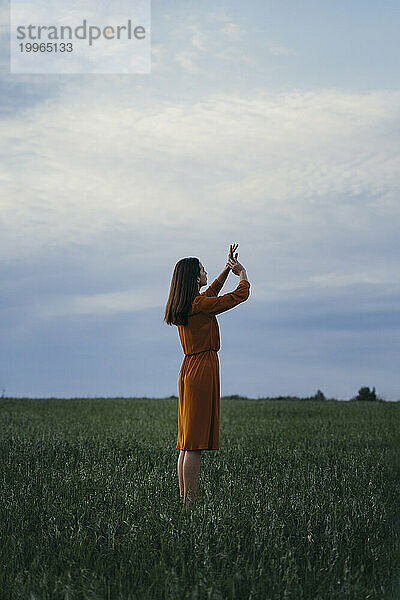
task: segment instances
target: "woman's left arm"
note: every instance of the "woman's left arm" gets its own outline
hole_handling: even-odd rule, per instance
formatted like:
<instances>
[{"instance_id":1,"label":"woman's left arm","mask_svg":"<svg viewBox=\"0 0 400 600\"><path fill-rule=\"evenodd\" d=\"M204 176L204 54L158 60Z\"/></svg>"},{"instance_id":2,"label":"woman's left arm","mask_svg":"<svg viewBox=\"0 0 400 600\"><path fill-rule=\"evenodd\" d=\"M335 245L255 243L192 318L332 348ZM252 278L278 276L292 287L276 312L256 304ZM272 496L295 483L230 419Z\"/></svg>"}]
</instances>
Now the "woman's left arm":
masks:
<instances>
[{"instance_id":1,"label":"woman's left arm","mask_svg":"<svg viewBox=\"0 0 400 600\"><path fill-rule=\"evenodd\" d=\"M229 273L230 269L229 265L227 264L223 271L220 274L217 278L222 287L226 280Z\"/></svg>"},{"instance_id":2,"label":"woman's left arm","mask_svg":"<svg viewBox=\"0 0 400 600\"><path fill-rule=\"evenodd\" d=\"M225 269L221 273L208 287L204 292L200 293L200 296L218 296L219 293L222 287L225 282L230 269L228 263Z\"/></svg>"},{"instance_id":3,"label":"woman's left arm","mask_svg":"<svg viewBox=\"0 0 400 600\"><path fill-rule=\"evenodd\" d=\"M217 278L222 287L226 280L230 270L230 266L227 262L226 265L224 269ZM232 258L233 259L234 258L234 254L238 247L238 244L231 244L229 249L228 258L228 259ZM237 258L237 253L236 256Z\"/></svg>"},{"instance_id":4,"label":"woman's left arm","mask_svg":"<svg viewBox=\"0 0 400 600\"><path fill-rule=\"evenodd\" d=\"M227 261L225 268L220 274L206 290L199 295L204 296L218 296L219 292L226 280L229 273L231 269ZM238 244L230 245L228 256L228 260L230 258L235 258L234 253L238 246ZM237 252L236 257L237 259Z\"/></svg>"}]
</instances>

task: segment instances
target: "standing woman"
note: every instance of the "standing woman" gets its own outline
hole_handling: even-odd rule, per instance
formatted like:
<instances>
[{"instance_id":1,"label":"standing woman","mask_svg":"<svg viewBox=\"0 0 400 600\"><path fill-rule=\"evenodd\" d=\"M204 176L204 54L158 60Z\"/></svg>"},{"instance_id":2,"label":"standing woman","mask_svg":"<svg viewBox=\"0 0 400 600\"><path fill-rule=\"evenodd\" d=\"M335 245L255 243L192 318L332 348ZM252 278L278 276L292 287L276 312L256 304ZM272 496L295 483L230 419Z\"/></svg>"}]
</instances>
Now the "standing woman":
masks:
<instances>
[{"instance_id":1,"label":"standing woman","mask_svg":"<svg viewBox=\"0 0 400 600\"><path fill-rule=\"evenodd\" d=\"M198 258L182 258L175 266L171 283L169 296L166 306L164 320L167 324L177 326L182 348L185 354L179 375L178 428L177 447L180 451L178 459L178 477L181 502L188 505L194 502L197 486L202 450L219 450L220 387L218 351L220 347L219 329L216 315L226 311L247 300L250 286L245 269L237 260L237 245L230 245L227 266L205 291L201 293L199 288L207 284L207 274ZM229 270L241 278L235 290L222 296L217 296L227 278Z\"/></svg>"}]
</instances>

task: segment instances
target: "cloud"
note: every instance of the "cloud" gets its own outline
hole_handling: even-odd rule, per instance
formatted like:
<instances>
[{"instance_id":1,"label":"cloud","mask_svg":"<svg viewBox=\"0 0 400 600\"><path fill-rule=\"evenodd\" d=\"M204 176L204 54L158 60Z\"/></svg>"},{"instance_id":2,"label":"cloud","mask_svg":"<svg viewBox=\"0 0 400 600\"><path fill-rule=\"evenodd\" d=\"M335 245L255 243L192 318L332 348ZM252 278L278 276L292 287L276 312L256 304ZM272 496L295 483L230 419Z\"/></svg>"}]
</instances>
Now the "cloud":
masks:
<instances>
[{"instance_id":1,"label":"cloud","mask_svg":"<svg viewBox=\"0 0 400 600\"><path fill-rule=\"evenodd\" d=\"M178 64L187 72L192 73L197 73L199 70L198 66L194 63L197 56L195 52L185 51L184 52L180 52L175 55L175 59Z\"/></svg>"},{"instance_id":2,"label":"cloud","mask_svg":"<svg viewBox=\"0 0 400 600\"><path fill-rule=\"evenodd\" d=\"M231 16L228 12L225 6L218 6L213 10L209 11L207 15L208 20L216 22L228 22L231 20Z\"/></svg>"},{"instance_id":3,"label":"cloud","mask_svg":"<svg viewBox=\"0 0 400 600\"><path fill-rule=\"evenodd\" d=\"M275 40L257 35L225 10L216 8L209 14L181 20L160 18L166 29L152 45L154 77L95 76L87 77L3 76L0 85L3 111L0 128L3 143L0 170L1 202L0 273L2 281L1 329L6 350L3 371L20 392L56 393L97 389L112 394L116 389L131 393L133 380L139 393L168 393L175 392L177 365L182 355L175 336L161 321L174 264L183 256L199 256L211 277L221 272L228 243L239 241L239 258L246 266L251 285L250 303L222 316L226 393L307 393L321 387L325 393L351 395L372 373L379 392L386 384L392 396L397 387L396 347L400 285L398 281L399 155L399 91L387 89L359 93L338 89L293 90L271 93L264 86L267 60L276 64L292 53L285 37ZM244 352L246 379L237 377L237 342ZM238 280L230 274L224 292L234 288ZM159 381L154 381L154 360L158 360ZM125 365L124 385L120 389L121 364ZM107 366L98 380L99 362Z\"/></svg>"},{"instance_id":4,"label":"cloud","mask_svg":"<svg viewBox=\"0 0 400 600\"><path fill-rule=\"evenodd\" d=\"M222 27L220 21L217 27L208 14L205 20L202 18L197 20L191 15L186 19L170 29L169 36L176 42L171 46L175 48L174 60L184 71L191 73L208 72L210 60L214 61L218 58L225 60L233 60L237 63L255 61L255 57L249 57L243 52L243 48L239 43L243 38L243 27L225 17ZM164 63L164 69L169 68L167 59Z\"/></svg>"},{"instance_id":5,"label":"cloud","mask_svg":"<svg viewBox=\"0 0 400 600\"><path fill-rule=\"evenodd\" d=\"M151 71L152 73L160 71L162 67L163 61L164 56L165 58L166 50L165 45L160 43L154 43L153 41L151 48Z\"/></svg>"},{"instance_id":6,"label":"cloud","mask_svg":"<svg viewBox=\"0 0 400 600\"><path fill-rule=\"evenodd\" d=\"M275 56L284 56L295 55L296 53L292 50L286 46L274 41L269 40L271 41L267 41L267 44L269 48L270 53L274 55Z\"/></svg>"},{"instance_id":7,"label":"cloud","mask_svg":"<svg viewBox=\"0 0 400 600\"><path fill-rule=\"evenodd\" d=\"M230 22L226 22L217 32L221 34L229 41L240 41L243 37L243 32L241 27L236 23Z\"/></svg>"},{"instance_id":8,"label":"cloud","mask_svg":"<svg viewBox=\"0 0 400 600\"><path fill-rule=\"evenodd\" d=\"M210 38L204 31L197 27L192 27L193 34L191 41L192 45L198 50L203 51L207 50L209 46Z\"/></svg>"},{"instance_id":9,"label":"cloud","mask_svg":"<svg viewBox=\"0 0 400 600\"><path fill-rule=\"evenodd\" d=\"M259 284L254 288L254 299L268 298L271 288L283 292L291 286L310 294L319 289L332 289L356 282L372 282L384 286L397 279L398 267L393 248L397 246L398 193L400 182L398 128L400 92L381 91L357 94L334 90L270 94L261 92L248 96L214 94L193 104L168 102L143 106L122 102L95 106L83 95L75 101L73 87L62 105L52 99L1 120L1 133L5 148L1 164L3 234L0 240L2 261L15 260L65 249L87 260L84 248L97 246L106 260L126 261L126 248L144 257L139 267L141 275L158 256L168 265L177 254L204 249L204 229L206 225L209 256L213 256L224 240L240 242ZM134 297L123 295L93 297L74 302L75 309L118 310L136 306Z\"/></svg>"},{"instance_id":10,"label":"cloud","mask_svg":"<svg viewBox=\"0 0 400 600\"><path fill-rule=\"evenodd\" d=\"M53 298L47 301L45 305L42 303L36 305L36 315L42 317L49 317L71 315L83 315L87 314L98 315L114 314L118 313L131 312L160 306L160 299L162 295L157 295L156 290L138 287L133 290L87 295L77 295L69 297L65 297Z\"/></svg>"}]
</instances>

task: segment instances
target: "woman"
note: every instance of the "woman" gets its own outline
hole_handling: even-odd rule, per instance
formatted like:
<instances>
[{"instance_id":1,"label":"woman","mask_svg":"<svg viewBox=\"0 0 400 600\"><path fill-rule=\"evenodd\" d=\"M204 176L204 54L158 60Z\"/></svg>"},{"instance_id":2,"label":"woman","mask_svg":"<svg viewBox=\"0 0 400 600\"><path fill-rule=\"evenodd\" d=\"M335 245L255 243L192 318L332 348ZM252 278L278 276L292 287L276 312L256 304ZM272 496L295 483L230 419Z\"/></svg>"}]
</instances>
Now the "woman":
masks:
<instances>
[{"instance_id":1,"label":"woman","mask_svg":"<svg viewBox=\"0 0 400 600\"><path fill-rule=\"evenodd\" d=\"M207 284L207 273L197 257L183 258L175 266L171 283L169 297L166 306L164 320L168 324L177 326L182 347L185 354L179 375L178 428L177 447L180 451L178 459L178 477L181 502L187 505L194 501L199 473L202 450L219 450L220 387L218 351L220 347L220 341L218 323L215 315L231 309L248 298L250 285L245 268L237 260L237 245L230 245L227 266L207 289L200 294L200 288ZM221 296L217 296L226 280L230 268L235 275L240 276L240 282L234 291Z\"/></svg>"}]
</instances>

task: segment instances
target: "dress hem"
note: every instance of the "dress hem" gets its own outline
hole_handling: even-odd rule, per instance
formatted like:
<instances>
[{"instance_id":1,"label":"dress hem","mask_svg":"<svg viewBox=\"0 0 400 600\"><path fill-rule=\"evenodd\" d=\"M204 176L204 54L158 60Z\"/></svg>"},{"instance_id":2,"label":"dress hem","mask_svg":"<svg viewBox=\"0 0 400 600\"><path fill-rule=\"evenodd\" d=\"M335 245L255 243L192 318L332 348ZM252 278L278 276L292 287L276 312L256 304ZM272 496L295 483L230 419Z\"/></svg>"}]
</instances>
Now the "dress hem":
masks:
<instances>
[{"instance_id":1,"label":"dress hem","mask_svg":"<svg viewBox=\"0 0 400 600\"><path fill-rule=\"evenodd\" d=\"M199 450L219 450L219 447L217 448L201 447L203 448L182 448L176 447L175 449L188 451Z\"/></svg>"}]
</instances>

